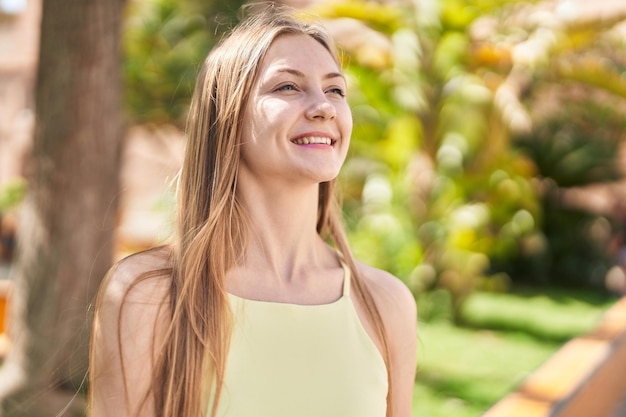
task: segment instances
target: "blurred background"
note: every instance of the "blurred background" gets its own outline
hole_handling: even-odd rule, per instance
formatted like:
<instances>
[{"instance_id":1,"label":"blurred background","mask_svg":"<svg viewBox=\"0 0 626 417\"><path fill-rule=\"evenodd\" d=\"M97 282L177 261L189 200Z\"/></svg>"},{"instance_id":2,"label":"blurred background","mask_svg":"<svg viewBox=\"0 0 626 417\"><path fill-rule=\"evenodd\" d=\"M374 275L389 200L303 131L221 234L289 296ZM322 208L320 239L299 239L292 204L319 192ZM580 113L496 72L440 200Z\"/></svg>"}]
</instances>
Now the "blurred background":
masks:
<instances>
[{"instance_id":1,"label":"blurred background","mask_svg":"<svg viewBox=\"0 0 626 417\"><path fill-rule=\"evenodd\" d=\"M478 417L515 388L569 340L591 332L606 311L626 293L626 3L622 0L477 0L317 1L284 1L320 17L341 47L355 126L350 154L340 178L348 234L357 258L395 274L409 286L418 301L420 327L419 364L415 390L414 416ZM241 1L211 0L76 0L70 8L55 0L0 0L0 352L5 362L0 371L0 416L83 415L89 311L97 286L113 260L161 242L170 234L174 200L172 183L181 164L185 141L182 131L197 69L220 35L236 22Z\"/></svg>"}]
</instances>

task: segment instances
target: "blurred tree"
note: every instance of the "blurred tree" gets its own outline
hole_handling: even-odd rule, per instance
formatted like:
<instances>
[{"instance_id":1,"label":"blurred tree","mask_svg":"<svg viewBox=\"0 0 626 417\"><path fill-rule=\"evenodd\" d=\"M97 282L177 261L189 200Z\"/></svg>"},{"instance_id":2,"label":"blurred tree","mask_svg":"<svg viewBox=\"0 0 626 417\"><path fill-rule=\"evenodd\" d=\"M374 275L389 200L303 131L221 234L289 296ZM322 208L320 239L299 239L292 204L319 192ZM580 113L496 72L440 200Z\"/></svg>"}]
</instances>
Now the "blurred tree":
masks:
<instances>
[{"instance_id":1,"label":"blurred tree","mask_svg":"<svg viewBox=\"0 0 626 417\"><path fill-rule=\"evenodd\" d=\"M382 267L391 270L407 282L417 294L441 285L452 293L456 320L462 303L472 290L485 283L493 288L505 288L507 280L498 275L487 277L491 258L499 255L508 257L516 250L515 242L523 236L535 233L539 206L529 182L534 172L532 162L510 148L509 125L499 112L496 100L497 80L504 77L495 71L485 71L485 65L473 59L473 41L469 25L479 16L499 13L504 3L496 1L469 5L465 2L448 0L440 2L421 0L403 6L353 1L320 5L315 11L329 18L357 20L364 24L362 30L383 35L388 42L378 49L379 59L372 59L371 45L367 56L358 46L346 47L351 56L347 68L356 89L351 97L355 119L355 158L347 166L348 175L356 162L361 168L360 182L349 186L349 197L359 201L351 205L362 210L352 215L358 219L351 225L356 249L365 246L368 253L377 253ZM503 53L500 72L510 68ZM350 175L347 184L359 175Z\"/></svg>"},{"instance_id":2,"label":"blurred tree","mask_svg":"<svg viewBox=\"0 0 626 417\"><path fill-rule=\"evenodd\" d=\"M84 416L84 406L81 395L87 370L89 324L88 309L100 282L111 262L118 188L118 174L122 128L121 107L120 46L123 0L76 0L69 3L58 0L45 0L43 6L39 62L36 93L36 132L27 174L28 187L20 212L17 256L13 271L14 287L10 329L11 347L0 371L0 416L37 416L55 415Z\"/></svg>"},{"instance_id":3,"label":"blurred tree","mask_svg":"<svg viewBox=\"0 0 626 417\"><path fill-rule=\"evenodd\" d=\"M589 206L568 198L568 190L619 180L623 174L620 165L620 147L625 138L623 133L626 128L626 115L623 106L616 105L621 101L586 85L551 86L549 81L535 84L525 102L533 111L534 128L531 132L515 137L515 144L532 158L537 165L539 180L536 187L542 202L543 222L541 226L546 239L548 251L540 256L523 256L503 266L518 280L534 283L546 283L600 289L605 289L605 278L609 270L616 262L615 255L611 250L612 235L622 233L618 224L611 224L612 217L621 213L612 213L618 206L592 210ZM615 200L619 203L621 196L617 195Z\"/></svg>"},{"instance_id":4,"label":"blurred tree","mask_svg":"<svg viewBox=\"0 0 626 417\"><path fill-rule=\"evenodd\" d=\"M529 91L540 89L546 80L567 89L573 82L623 97L626 91L623 69L623 39L612 29L625 18L618 13L570 20L571 14L559 12L554 2L519 0L419 0L389 4L361 1L331 2L314 7L314 11L336 23L359 22L360 26L349 38L343 30L339 39L351 57L345 61L354 87L351 92L355 121L354 157L347 167L347 204L356 248L365 247L367 254L376 253L373 260L406 280L416 293L439 285L451 291L457 312L468 293L479 286L505 290L508 281L530 271L511 267L535 260L533 272L558 273L550 267L556 240L546 238L548 221L552 228L557 223L544 218L545 196L536 178L547 174L544 151L530 152L515 147L514 138L548 131L546 124L531 110L538 102L527 100ZM615 158L615 133L622 130L617 123L606 127L612 132L603 141L593 129L579 129L592 121L580 119L568 129L565 116L556 121L562 134L554 136L543 135L543 146L564 149L557 139L568 133L578 133L568 150L575 151L560 163L560 180L574 181L577 185L614 178L614 172L598 167ZM577 226L588 231L578 235L587 237L590 229L598 230L588 222ZM557 227L565 240L573 236ZM587 252L597 258L599 251Z\"/></svg>"},{"instance_id":5,"label":"blurred tree","mask_svg":"<svg viewBox=\"0 0 626 417\"><path fill-rule=\"evenodd\" d=\"M493 51L505 51L510 58L510 69L500 88L500 108L513 127L517 120L526 121L526 129L513 129L513 145L532 158L538 171L534 187L541 204L542 220L539 225L542 233L518 242L519 251L513 258L496 260L495 267L508 272L516 280L603 289L606 275L612 263L608 247L611 235L610 212L593 210L588 206L574 205L565 197L571 189L618 180L623 175L618 168L619 148L624 139L624 99L626 95L626 81L622 75L626 67L625 41L622 22L626 19L626 9L603 9L601 4L596 7L565 1L559 4L543 3L522 5L495 19L482 17L479 21L482 31L479 44L484 61L494 56ZM577 10L585 7L591 12L583 13Z\"/></svg>"}]
</instances>

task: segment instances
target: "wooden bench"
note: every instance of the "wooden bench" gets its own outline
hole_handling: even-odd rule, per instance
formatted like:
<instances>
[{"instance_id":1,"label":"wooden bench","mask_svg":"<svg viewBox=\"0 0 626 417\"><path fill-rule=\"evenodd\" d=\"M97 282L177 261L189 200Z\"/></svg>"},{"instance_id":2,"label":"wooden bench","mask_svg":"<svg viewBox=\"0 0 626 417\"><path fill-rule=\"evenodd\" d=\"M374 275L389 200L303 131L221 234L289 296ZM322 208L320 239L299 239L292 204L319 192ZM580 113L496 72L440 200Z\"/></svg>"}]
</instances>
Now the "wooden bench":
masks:
<instances>
[{"instance_id":1,"label":"wooden bench","mask_svg":"<svg viewBox=\"0 0 626 417\"><path fill-rule=\"evenodd\" d=\"M626 395L626 296L605 313L597 327L588 334L569 341L543 365L526 379L515 391L505 397L486 412L482 417L610 417Z\"/></svg>"}]
</instances>

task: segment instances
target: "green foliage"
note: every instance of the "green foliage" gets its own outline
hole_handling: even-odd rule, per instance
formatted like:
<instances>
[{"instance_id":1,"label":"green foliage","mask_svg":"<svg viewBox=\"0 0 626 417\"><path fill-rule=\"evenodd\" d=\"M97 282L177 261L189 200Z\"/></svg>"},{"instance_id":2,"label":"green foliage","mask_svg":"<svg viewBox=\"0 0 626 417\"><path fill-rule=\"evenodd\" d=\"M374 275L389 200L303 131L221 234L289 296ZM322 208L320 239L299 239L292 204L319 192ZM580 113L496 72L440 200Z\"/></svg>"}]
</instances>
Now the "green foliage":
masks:
<instances>
[{"instance_id":1,"label":"green foliage","mask_svg":"<svg viewBox=\"0 0 626 417\"><path fill-rule=\"evenodd\" d=\"M146 2L133 2L129 8L124 36L125 57L124 62L124 73L126 85L126 102L131 122L174 123L180 126L184 123L198 69L209 51L226 29L234 22L237 11L243 1L202 3L189 0L182 1L170 0L154 0Z\"/></svg>"},{"instance_id":2,"label":"green foliage","mask_svg":"<svg viewBox=\"0 0 626 417\"><path fill-rule=\"evenodd\" d=\"M548 83L536 85L527 101L529 106L539 108L542 114L534 116L535 122L533 131L516 137L515 144L535 161L541 181L540 193L544 220L541 225L547 249L543 255L525 255L503 268L516 269L515 279L531 282L604 289L604 278L614 262L610 248L612 234L617 233L607 215L586 210L581 206L570 206L565 203L563 196L569 189L594 184L611 182L621 178L619 166L619 151L626 122L621 107L608 104L616 98L605 93L601 94L588 86L571 86L565 91Z\"/></svg>"},{"instance_id":3,"label":"green foliage","mask_svg":"<svg viewBox=\"0 0 626 417\"><path fill-rule=\"evenodd\" d=\"M348 164L347 199L348 217L356 219L350 223L351 237L357 252L365 254L368 260L399 275L416 293L440 286L451 292L456 313L469 293L486 281L491 257L508 258L516 255L517 240L535 232L540 216L539 205L530 183L534 170L531 162L509 147L507 132L494 107L494 89L482 75L471 55L472 40L466 28L487 9L501 7L498 2L483 2L479 8L457 1L447 1L427 14L417 7L405 9L379 5L379 15L395 16L396 22L385 26L384 34L388 36L392 59L388 66L372 68L357 55L351 56L347 69L354 91L351 95L355 122L352 162ZM352 1L315 11L329 17L369 19L355 10L364 3ZM508 279L496 274L485 286L506 287ZM364 20L369 27L378 28L377 21Z\"/></svg>"},{"instance_id":4,"label":"green foliage","mask_svg":"<svg viewBox=\"0 0 626 417\"><path fill-rule=\"evenodd\" d=\"M358 20L367 24L374 29L385 34L393 34L401 27L403 18L401 9L393 7L388 7L385 5L374 2L365 2L357 0L349 0L338 2L329 2L323 5L324 14L337 17L339 16Z\"/></svg>"},{"instance_id":5,"label":"green foliage","mask_svg":"<svg viewBox=\"0 0 626 417\"><path fill-rule=\"evenodd\" d=\"M606 275L614 262L608 249L611 235L611 224L607 218L579 209L570 208L557 201L546 199L543 206L543 215L545 220L542 226L543 240L538 244L546 251L524 252L518 258L509 260L506 265L501 265L503 270L508 270L517 281L543 285L548 284L568 287L589 288L604 291Z\"/></svg>"},{"instance_id":6,"label":"green foliage","mask_svg":"<svg viewBox=\"0 0 626 417\"><path fill-rule=\"evenodd\" d=\"M533 91L545 91L549 81L558 91L569 91L572 82L588 86L583 95L590 98L589 89L602 89L616 97L626 97L622 73L626 65L623 37L611 34L612 27L624 16L583 24L565 21L554 25L541 25L542 6L534 1L496 0L466 1L444 0L436 2L420 1L400 7L353 1L319 6L314 11L328 18L357 18L389 39L389 48L378 51L380 59L362 59L359 50L349 51L347 71L350 75L355 123L352 167L344 182L347 186L346 205L353 245L370 260L400 276L417 293L441 287L450 291L456 319L468 294L478 288L505 289L512 280L577 284L597 282L607 269L606 242L590 237L598 218L587 213L566 216L561 206L547 204L545 180L559 188L615 180L619 175L615 162L624 120L619 114L593 100L574 103L561 94L554 103L559 113L548 113L542 103L528 99ZM371 189L378 190L382 202L368 209ZM376 8L376 13L360 11L365 5Z\"/></svg>"},{"instance_id":7,"label":"green foliage","mask_svg":"<svg viewBox=\"0 0 626 417\"><path fill-rule=\"evenodd\" d=\"M566 95L545 99L558 101L558 107L553 111L549 111L536 121L534 129L531 133L516 137L516 145L523 150L535 161L540 175L545 178L550 178L560 187L569 187L614 181L620 178L617 156L622 138L622 132L626 126L624 115L607 104L603 96L593 99L590 91L582 90L580 99Z\"/></svg>"},{"instance_id":8,"label":"green foliage","mask_svg":"<svg viewBox=\"0 0 626 417\"><path fill-rule=\"evenodd\" d=\"M15 207L23 200L26 190L26 182L22 179L17 179L6 182L0 190L0 215L4 214Z\"/></svg>"}]
</instances>

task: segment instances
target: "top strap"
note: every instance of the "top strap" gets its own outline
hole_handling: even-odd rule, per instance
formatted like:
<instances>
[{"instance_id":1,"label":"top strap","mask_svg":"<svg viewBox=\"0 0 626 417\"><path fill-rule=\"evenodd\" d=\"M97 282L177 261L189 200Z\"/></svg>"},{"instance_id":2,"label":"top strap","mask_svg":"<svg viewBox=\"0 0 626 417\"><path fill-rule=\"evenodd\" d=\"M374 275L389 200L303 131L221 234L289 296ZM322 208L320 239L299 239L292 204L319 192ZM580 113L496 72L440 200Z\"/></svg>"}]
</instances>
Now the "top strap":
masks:
<instances>
[{"instance_id":1,"label":"top strap","mask_svg":"<svg viewBox=\"0 0 626 417\"><path fill-rule=\"evenodd\" d=\"M343 290L343 296L349 296L350 294L351 282L350 284L351 278L351 272L349 267L345 262L340 253L339 255L339 259L342 267L344 271Z\"/></svg>"}]
</instances>

